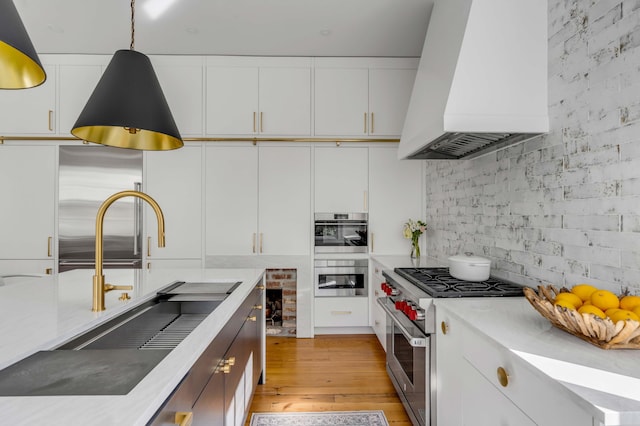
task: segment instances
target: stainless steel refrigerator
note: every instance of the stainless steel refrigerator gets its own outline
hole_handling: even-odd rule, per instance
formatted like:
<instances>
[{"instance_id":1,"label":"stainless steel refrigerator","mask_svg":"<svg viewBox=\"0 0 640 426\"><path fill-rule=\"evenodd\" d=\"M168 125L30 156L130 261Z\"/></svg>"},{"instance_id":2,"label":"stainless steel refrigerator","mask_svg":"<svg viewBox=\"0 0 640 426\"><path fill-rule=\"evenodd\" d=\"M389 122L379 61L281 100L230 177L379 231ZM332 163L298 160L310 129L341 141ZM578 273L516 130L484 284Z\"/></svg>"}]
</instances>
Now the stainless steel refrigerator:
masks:
<instances>
[{"instance_id":1,"label":"stainless steel refrigerator","mask_svg":"<svg viewBox=\"0 0 640 426\"><path fill-rule=\"evenodd\" d=\"M59 272L81 268L93 268L95 264L95 230L97 211L104 200L114 193L125 190L141 190L143 161L141 151L92 145L59 146L59 170L58 239ZM104 268L141 268L142 210L140 200L136 197L124 197L114 202L106 212L104 224Z\"/></svg>"}]
</instances>

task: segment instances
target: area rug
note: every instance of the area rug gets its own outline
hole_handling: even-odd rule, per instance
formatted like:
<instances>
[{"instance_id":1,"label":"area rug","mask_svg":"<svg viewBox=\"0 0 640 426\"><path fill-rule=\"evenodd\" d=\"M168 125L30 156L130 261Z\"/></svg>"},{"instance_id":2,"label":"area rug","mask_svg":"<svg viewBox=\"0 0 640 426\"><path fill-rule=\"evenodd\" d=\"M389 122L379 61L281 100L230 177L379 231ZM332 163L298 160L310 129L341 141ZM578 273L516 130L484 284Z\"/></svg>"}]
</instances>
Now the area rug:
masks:
<instances>
[{"instance_id":1,"label":"area rug","mask_svg":"<svg viewBox=\"0 0 640 426\"><path fill-rule=\"evenodd\" d=\"M390 426L382 410L376 411L351 411L329 412L294 412L272 413L253 413L251 419L250 426L326 426L333 425L356 426Z\"/></svg>"}]
</instances>

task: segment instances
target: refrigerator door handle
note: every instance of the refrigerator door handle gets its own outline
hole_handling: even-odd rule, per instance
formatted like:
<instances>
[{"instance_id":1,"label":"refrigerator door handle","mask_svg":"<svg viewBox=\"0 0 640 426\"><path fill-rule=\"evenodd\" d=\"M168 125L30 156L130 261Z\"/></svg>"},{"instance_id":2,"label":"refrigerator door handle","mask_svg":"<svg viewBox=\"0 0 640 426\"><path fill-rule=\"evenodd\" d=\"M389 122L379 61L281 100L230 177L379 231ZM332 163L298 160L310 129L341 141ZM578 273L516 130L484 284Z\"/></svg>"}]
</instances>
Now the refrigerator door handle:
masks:
<instances>
[{"instance_id":1,"label":"refrigerator door handle","mask_svg":"<svg viewBox=\"0 0 640 426\"><path fill-rule=\"evenodd\" d=\"M141 201L138 197L134 197L134 243L133 245L134 255L140 254L140 246L142 223L142 212L141 210L142 206ZM134 182L134 190L141 191L142 186L142 182Z\"/></svg>"}]
</instances>

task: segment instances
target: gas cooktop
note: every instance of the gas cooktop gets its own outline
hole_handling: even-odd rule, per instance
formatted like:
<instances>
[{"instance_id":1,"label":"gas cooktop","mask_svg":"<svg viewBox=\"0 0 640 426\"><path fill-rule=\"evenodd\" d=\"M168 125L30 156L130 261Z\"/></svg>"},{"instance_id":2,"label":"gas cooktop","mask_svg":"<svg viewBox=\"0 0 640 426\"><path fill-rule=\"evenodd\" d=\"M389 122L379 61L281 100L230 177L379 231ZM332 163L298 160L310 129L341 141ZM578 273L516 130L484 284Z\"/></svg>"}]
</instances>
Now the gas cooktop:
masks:
<instances>
[{"instance_id":1,"label":"gas cooktop","mask_svg":"<svg viewBox=\"0 0 640 426\"><path fill-rule=\"evenodd\" d=\"M477 282L466 281L455 278L450 275L447 268L394 268L395 272L433 297L438 298L475 297L523 296L523 287L516 284L491 278L485 281Z\"/></svg>"}]
</instances>

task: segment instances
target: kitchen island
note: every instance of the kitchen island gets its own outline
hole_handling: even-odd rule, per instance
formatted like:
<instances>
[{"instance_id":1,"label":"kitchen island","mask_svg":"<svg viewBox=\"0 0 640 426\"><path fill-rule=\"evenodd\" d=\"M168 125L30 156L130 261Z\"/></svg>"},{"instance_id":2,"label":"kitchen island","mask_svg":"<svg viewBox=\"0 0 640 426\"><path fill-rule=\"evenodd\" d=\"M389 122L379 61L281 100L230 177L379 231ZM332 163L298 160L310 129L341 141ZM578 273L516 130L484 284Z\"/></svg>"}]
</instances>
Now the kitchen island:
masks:
<instances>
[{"instance_id":1,"label":"kitchen island","mask_svg":"<svg viewBox=\"0 0 640 426\"><path fill-rule=\"evenodd\" d=\"M241 304L262 280L264 275L264 269L223 269L129 270L109 269L105 274L108 282L117 285L133 285L134 289L129 292L130 300L118 300L122 291L113 291L106 294L106 311L91 312L93 270L75 270L56 275L22 279L0 287L0 337L0 367L4 368L38 351L52 349L80 334L119 315L134 306L153 299L159 290L177 281L205 282L213 280L235 280L243 282L176 347L126 395L104 395L0 397L0 407L3 412L3 422L25 425L35 424L59 425L80 424L103 425L142 425L148 422L181 382L190 369L228 322ZM264 361L264 344L260 358Z\"/></svg>"},{"instance_id":2,"label":"kitchen island","mask_svg":"<svg viewBox=\"0 0 640 426\"><path fill-rule=\"evenodd\" d=\"M554 327L536 311L524 297L466 297L462 298L438 298L421 300L421 307L426 310L433 303L436 314L435 332L431 337L431 343L436 348L435 373L436 415L439 426L470 424L481 425L509 424L528 425L640 425L640 352L636 350L604 350ZM437 267L447 264L436 259L423 258L419 261L393 256L374 256L374 260L388 270L398 267L415 266Z\"/></svg>"}]
</instances>

